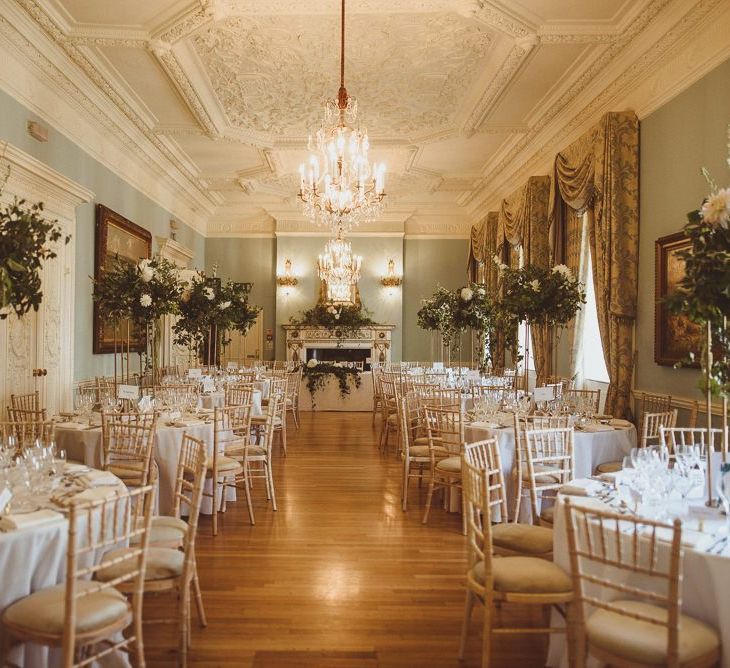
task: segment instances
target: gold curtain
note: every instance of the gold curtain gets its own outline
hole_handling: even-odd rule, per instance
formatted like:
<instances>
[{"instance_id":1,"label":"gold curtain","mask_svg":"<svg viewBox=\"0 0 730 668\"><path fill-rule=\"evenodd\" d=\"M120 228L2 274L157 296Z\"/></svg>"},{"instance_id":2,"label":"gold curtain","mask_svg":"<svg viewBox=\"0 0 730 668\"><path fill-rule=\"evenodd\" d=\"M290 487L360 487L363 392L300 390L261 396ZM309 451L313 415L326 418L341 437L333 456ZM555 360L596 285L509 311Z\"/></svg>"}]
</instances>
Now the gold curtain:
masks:
<instances>
[{"instance_id":1,"label":"gold curtain","mask_svg":"<svg viewBox=\"0 0 730 668\"><path fill-rule=\"evenodd\" d=\"M487 241L486 237L488 228L488 217L471 227L471 233L467 271L469 280L473 282L479 282L479 270L481 265L486 269L487 263L491 262L491 255L487 255Z\"/></svg>"},{"instance_id":2,"label":"gold curtain","mask_svg":"<svg viewBox=\"0 0 730 668\"><path fill-rule=\"evenodd\" d=\"M604 411L622 417L631 417L631 387L633 372L633 329L635 320L638 282L638 236L639 232L638 209L638 120L634 112L613 112L605 115L597 126L556 156L550 206L550 221L557 226L555 237L556 260L567 261L571 255L566 246L569 219L568 210L580 214L590 208L589 236L600 333L610 382Z\"/></svg>"}]
</instances>

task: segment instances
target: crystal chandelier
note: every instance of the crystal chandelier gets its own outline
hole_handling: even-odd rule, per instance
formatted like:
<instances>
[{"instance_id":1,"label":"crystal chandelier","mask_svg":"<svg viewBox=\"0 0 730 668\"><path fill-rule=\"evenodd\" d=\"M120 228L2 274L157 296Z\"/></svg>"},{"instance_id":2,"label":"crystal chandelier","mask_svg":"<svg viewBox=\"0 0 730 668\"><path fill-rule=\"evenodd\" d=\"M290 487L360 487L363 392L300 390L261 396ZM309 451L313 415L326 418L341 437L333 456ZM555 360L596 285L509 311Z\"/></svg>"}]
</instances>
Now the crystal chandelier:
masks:
<instances>
[{"instance_id":1,"label":"crystal chandelier","mask_svg":"<svg viewBox=\"0 0 730 668\"><path fill-rule=\"evenodd\" d=\"M329 240L325 246L324 253L320 254L318 260L318 277L325 282L327 301L341 304L354 302L354 289L361 276L362 257L353 254L350 242L344 241L341 228L336 238Z\"/></svg>"},{"instance_id":2,"label":"crystal chandelier","mask_svg":"<svg viewBox=\"0 0 730 668\"><path fill-rule=\"evenodd\" d=\"M348 229L363 222L371 221L381 213L383 207L385 167L383 163L370 163L368 158L369 144L367 131L358 127L354 129L347 124L355 125L357 117L357 101L348 95L344 82L345 24L345 0L342 0L341 27L340 85L337 98L328 99L324 106L324 119L313 140L311 133L308 140L309 162L300 165L300 189L298 195L301 201L304 214L318 225Z\"/></svg>"}]
</instances>

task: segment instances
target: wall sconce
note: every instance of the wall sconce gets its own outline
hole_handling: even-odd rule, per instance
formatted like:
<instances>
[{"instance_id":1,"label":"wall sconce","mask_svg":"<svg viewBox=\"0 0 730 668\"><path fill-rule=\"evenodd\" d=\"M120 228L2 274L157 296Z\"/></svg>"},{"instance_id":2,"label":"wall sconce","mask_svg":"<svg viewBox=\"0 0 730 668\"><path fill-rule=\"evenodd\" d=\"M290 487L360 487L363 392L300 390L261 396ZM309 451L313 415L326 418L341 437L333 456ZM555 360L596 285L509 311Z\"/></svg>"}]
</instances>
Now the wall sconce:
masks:
<instances>
[{"instance_id":1,"label":"wall sconce","mask_svg":"<svg viewBox=\"0 0 730 668\"><path fill-rule=\"evenodd\" d=\"M285 288L285 294L289 294L289 289L297 286L299 282L297 277L292 274L292 264L291 260L287 258L284 264L284 274L277 276L277 285Z\"/></svg>"},{"instance_id":2,"label":"wall sconce","mask_svg":"<svg viewBox=\"0 0 730 668\"><path fill-rule=\"evenodd\" d=\"M388 265L387 274L381 278L380 282L384 287L393 288L401 286L403 281L402 276L396 274L395 269L395 263L393 259L388 259Z\"/></svg>"}]
</instances>

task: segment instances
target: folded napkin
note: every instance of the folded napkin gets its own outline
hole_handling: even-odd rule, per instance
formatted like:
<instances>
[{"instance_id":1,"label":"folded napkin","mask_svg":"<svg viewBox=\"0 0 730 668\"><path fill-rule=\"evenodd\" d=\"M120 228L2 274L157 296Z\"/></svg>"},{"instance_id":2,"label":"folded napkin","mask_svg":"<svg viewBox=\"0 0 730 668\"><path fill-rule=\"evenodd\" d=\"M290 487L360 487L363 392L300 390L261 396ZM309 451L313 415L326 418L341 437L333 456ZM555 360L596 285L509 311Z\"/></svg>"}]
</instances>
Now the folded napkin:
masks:
<instances>
[{"instance_id":1,"label":"folded napkin","mask_svg":"<svg viewBox=\"0 0 730 668\"><path fill-rule=\"evenodd\" d=\"M587 424L579 428L579 430L588 433L594 433L608 431L614 431L614 427L610 425L606 424L596 423L591 424Z\"/></svg>"},{"instance_id":2,"label":"folded napkin","mask_svg":"<svg viewBox=\"0 0 730 668\"><path fill-rule=\"evenodd\" d=\"M496 429L501 428L501 425L497 422L474 421L468 426L480 429Z\"/></svg>"},{"instance_id":3,"label":"folded napkin","mask_svg":"<svg viewBox=\"0 0 730 668\"><path fill-rule=\"evenodd\" d=\"M19 530L42 526L64 520L64 516L57 512L47 509L42 509L34 512L18 514L11 514L0 519L0 530L4 531Z\"/></svg>"},{"instance_id":4,"label":"folded napkin","mask_svg":"<svg viewBox=\"0 0 730 668\"><path fill-rule=\"evenodd\" d=\"M563 494L574 496L593 496L599 492L603 487L603 485L597 481L586 478L582 478L578 479L575 479L560 487L559 492Z\"/></svg>"},{"instance_id":5,"label":"folded napkin","mask_svg":"<svg viewBox=\"0 0 730 668\"><path fill-rule=\"evenodd\" d=\"M67 501L67 503L85 503L109 499L115 496L119 493L120 489L119 487L104 486L106 487L93 487L85 490L77 494Z\"/></svg>"},{"instance_id":6,"label":"folded napkin","mask_svg":"<svg viewBox=\"0 0 730 668\"><path fill-rule=\"evenodd\" d=\"M628 428L634 425L630 421L618 418L615 418L611 420L609 424L615 427L622 428Z\"/></svg>"},{"instance_id":7,"label":"folded napkin","mask_svg":"<svg viewBox=\"0 0 730 668\"><path fill-rule=\"evenodd\" d=\"M598 476L601 480L607 483L615 485L617 480L621 477L621 471L616 471L618 472L613 472L603 473Z\"/></svg>"},{"instance_id":8,"label":"folded napkin","mask_svg":"<svg viewBox=\"0 0 730 668\"><path fill-rule=\"evenodd\" d=\"M112 473L101 471L92 470L82 477L83 482L90 487L116 486L121 484L120 479Z\"/></svg>"},{"instance_id":9,"label":"folded napkin","mask_svg":"<svg viewBox=\"0 0 730 668\"><path fill-rule=\"evenodd\" d=\"M88 466L72 462L66 462L64 466L64 472L73 474L74 473L86 472L90 470Z\"/></svg>"}]
</instances>

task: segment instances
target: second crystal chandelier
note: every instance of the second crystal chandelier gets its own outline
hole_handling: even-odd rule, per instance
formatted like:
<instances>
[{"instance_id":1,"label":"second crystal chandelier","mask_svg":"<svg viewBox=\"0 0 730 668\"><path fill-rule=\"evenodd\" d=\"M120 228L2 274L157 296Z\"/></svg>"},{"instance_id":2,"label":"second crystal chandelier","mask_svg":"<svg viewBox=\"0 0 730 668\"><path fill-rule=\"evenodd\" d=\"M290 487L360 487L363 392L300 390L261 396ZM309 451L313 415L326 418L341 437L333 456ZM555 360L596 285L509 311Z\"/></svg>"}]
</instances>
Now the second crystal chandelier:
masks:
<instances>
[{"instance_id":1,"label":"second crystal chandelier","mask_svg":"<svg viewBox=\"0 0 730 668\"><path fill-rule=\"evenodd\" d=\"M344 82L345 24L345 0L342 0L341 27L340 85L337 98L328 99L325 103L323 124L316 132L314 138L310 135L308 145L310 153L309 162L300 165L300 189L298 195L301 201L304 214L318 225L347 230L360 223L370 221L379 215L383 209L385 165L368 162L369 142L366 130L350 127L348 123L355 124L357 117L357 101L348 95Z\"/></svg>"}]
</instances>

